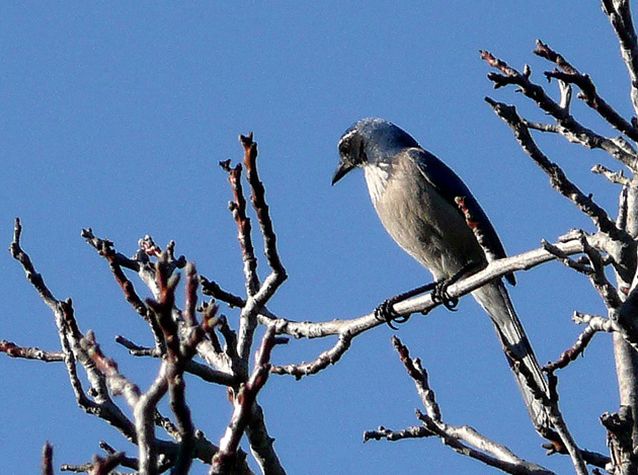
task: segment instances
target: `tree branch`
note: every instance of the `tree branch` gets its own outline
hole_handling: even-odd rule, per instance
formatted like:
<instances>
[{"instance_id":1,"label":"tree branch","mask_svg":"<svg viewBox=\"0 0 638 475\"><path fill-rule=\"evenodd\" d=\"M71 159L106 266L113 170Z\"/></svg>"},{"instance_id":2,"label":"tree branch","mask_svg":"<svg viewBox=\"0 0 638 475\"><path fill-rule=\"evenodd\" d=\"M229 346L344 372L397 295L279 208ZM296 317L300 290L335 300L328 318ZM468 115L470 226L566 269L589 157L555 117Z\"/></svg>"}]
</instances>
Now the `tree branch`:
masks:
<instances>
[{"instance_id":1,"label":"tree branch","mask_svg":"<svg viewBox=\"0 0 638 475\"><path fill-rule=\"evenodd\" d=\"M440 409L436 401L434 391L429 387L428 376L419 359L411 359L408 348L396 336L391 340L408 374L414 381L417 391L426 410L426 414L417 411L417 416L424 424L420 427L412 427L396 432L381 427L375 431L369 431L364 434L364 441L385 439L390 440L400 440L406 438L415 438L435 436L439 437L443 443L462 455L472 458L507 473L520 475L524 474L549 475L555 473L541 466L525 460L514 454L510 449L487 438L470 426L451 426L442 421Z\"/></svg>"},{"instance_id":2,"label":"tree branch","mask_svg":"<svg viewBox=\"0 0 638 475\"><path fill-rule=\"evenodd\" d=\"M598 134L582 125L569 113L568 109L563 107L548 96L542 87L530 81L529 77L532 71L527 70L526 74L522 74L503 61L495 57L487 51L481 51L481 58L487 62L490 66L500 71L500 73L491 73L487 76L494 84L496 89L507 85L516 85L524 95L532 99L544 111L556 119L559 133L570 141L579 143L587 148L599 148L604 150L612 156L633 170L638 169L638 157L614 141Z\"/></svg>"},{"instance_id":3,"label":"tree branch","mask_svg":"<svg viewBox=\"0 0 638 475\"><path fill-rule=\"evenodd\" d=\"M634 141L638 141L638 129L618 113L599 95L594 84L589 75L581 73L562 56L540 40L536 40L535 54L556 64L560 70L555 70L551 72L544 72L547 78L554 78L578 86L581 91L578 97L584 101L588 106L594 110L610 124L619 131L625 134Z\"/></svg>"}]
</instances>

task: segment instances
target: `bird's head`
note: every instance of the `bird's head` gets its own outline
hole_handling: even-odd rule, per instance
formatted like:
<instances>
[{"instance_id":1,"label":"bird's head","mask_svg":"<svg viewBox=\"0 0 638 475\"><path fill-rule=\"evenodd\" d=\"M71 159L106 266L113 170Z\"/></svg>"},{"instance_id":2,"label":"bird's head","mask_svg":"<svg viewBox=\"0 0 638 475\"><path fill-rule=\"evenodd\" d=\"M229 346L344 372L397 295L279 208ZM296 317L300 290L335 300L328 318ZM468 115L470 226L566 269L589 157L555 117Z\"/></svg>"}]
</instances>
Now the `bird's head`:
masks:
<instances>
[{"instance_id":1,"label":"bird's head","mask_svg":"<svg viewBox=\"0 0 638 475\"><path fill-rule=\"evenodd\" d=\"M332 183L333 185L342 178L351 170L356 167L363 167L369 165L375 165L381 162L390 162L396 153L402 149L419 146L417 142L407 133L391 122L378 118L366 118L357 122L344 132L339 141L338 146L340 157L339 164L333 176Z\"/></svg>"}]
</instances>

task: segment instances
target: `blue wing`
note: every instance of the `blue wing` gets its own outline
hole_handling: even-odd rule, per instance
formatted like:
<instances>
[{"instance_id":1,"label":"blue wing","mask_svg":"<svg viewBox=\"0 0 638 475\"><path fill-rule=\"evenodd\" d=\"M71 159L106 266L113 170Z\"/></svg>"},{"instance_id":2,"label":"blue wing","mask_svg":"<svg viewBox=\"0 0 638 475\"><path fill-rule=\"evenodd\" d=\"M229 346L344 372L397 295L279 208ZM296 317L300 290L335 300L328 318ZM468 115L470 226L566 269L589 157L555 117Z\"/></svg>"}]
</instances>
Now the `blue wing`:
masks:
<instances>
[{"instance_id":1,"label":"blue wing","mask_svg":"<svg viewBox=\"0 0 638 475\"><path fill-rule=\"evenodd\" d=\"M447 201L462 215L462 211L458 207L455 201L455 197L464 197L464 203L473 219L477 222L481 233L484 237L484 244L488 251L496 258L507 257L504 248L496 232L489 219L466 185L452 170L434 155L420 148L411 148L408 152L418 165L425 178L430 182L443 198ZM510 273L505 276L509 283L515 284L514 274Z\"/></svg>"}]
</instances>

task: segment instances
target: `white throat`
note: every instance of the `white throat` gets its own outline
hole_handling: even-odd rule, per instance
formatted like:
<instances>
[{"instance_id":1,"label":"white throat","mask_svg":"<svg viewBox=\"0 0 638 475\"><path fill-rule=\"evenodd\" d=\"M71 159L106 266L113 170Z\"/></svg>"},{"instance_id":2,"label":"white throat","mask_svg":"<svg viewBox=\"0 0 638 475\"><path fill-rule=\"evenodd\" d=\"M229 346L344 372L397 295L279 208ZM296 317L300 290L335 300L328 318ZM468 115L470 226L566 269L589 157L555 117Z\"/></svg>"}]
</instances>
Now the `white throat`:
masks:
<instances>
[{"instance_id":1,"label":"white throat","mask_svg":"<svg viewBox=\"0 0 638 475\"><path fill-rule=\"evenodd\" d=\"M376 204L383 194L386 188L389 179L391 168L391 164L380 162L375 164L367 164L363 167L366 181L371 199Z\"/></svg>"}]
</instances>

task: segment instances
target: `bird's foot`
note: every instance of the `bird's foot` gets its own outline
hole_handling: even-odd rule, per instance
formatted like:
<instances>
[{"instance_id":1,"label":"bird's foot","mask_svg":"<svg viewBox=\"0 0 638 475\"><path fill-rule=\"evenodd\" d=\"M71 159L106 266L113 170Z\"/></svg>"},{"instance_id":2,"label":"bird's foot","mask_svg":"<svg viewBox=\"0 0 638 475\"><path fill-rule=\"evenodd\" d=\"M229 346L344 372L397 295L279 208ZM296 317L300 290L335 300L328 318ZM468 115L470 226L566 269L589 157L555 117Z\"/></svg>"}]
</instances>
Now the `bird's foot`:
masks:
<instances>
[{"instance_id":1,"label":"bird's foot","mask_svg":"<svg viewBox=\"0 0 638 475\"><path fill-rule=\"evenodd\" d=\"M387 299L375 309L375 317L380 321L386 322L391 329L398 330L393 324L393 322L400 323L404 323L409 320L410 314L405 315L401 315L396 312L393 307L397 303L423 293L435 289L437 283L429 283Z\"/></svg>"},{"instance_id":2,"label":"bird's foot","mask_svg":"<svg viewBox=\"0 0 638 475\"><path fill-rule=\"evenodd\" d=\"M394 330L399 330L393 323L394 322L401 324L407 322L409 319L410 315L400 315L393 308L394 304L401 300L402 295L387 299L376 308L374 313L376 319L385 323Z\"/></svg>"},{"instance_id":3,"label":"bird's foot","mask_svg":"<svg viewBox=\"0 0 638 475\"><path fill-rule=\"evenodd\" d=\"M448 293L448 288L464 277L472 274L481 268L481 264L473 261L470 261L454 274L450 277L435 282L432 294L432 298L435 303L440 303L451 311L456 311L459 301L458 297L451 297Z\"/></svg>"},{"instance_id":4,"label":"bird's foot","mask_svg":"<svg viewBox=\"0 0 638 475\"><path fill-rule=\"evenodd\" d=\"M450 279L445 279L437 282L432 293L432 299L436 304L440 303L446 308L451 311L456 311L459 301L458 297L450 297L447 291L450 285L454 284L454 280Z\"/></svg>"}]
</instances>

